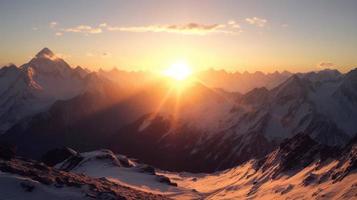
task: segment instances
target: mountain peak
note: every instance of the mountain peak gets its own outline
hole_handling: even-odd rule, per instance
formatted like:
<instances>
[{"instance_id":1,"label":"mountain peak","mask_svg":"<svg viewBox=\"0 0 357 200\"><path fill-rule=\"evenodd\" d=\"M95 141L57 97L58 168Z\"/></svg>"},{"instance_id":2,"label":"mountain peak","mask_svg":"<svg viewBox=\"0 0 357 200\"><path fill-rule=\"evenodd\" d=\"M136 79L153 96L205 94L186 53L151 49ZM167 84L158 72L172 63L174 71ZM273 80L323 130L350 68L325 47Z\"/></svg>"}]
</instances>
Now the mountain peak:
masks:
<instances>
[{"instance_id":1,"label":"mountain peak","mask_svg":"<svg viewBox=\"0 0 357 200\"><path fill-rule=\"evenodd\" d=\"M44 48L36 54L36 57L52 57L56 55L48 48L46 47Z\"/></svg>"}]
</instances>

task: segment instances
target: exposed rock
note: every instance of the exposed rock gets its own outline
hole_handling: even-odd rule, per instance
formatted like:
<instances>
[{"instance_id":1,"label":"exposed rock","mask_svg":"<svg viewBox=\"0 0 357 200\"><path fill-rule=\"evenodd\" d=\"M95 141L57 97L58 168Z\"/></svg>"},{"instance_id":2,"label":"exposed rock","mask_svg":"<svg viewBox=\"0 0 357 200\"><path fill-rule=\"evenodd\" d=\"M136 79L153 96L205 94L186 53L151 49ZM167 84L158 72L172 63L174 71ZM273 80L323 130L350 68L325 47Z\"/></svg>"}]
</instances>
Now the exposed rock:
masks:
<instances>
[{"instance_id":1,"label":"exposed rock","mask_svg":"<svg viewBox=\"0 0 357 200\"><path fill-rule=\"evenodd\" d=\"M69 171L71 170L79 164L84 158L78 154L73 156L72 156L66 160L65 161L60 167L60 169L65 171Z\"/></svg>"},{"instance_id":2,"label":"exposed rock","mask_svg":"<svg viewBox=\"0 0 357 200\"><path fill-rule=\"evenodd\" d=\"M16 147L12 145L5 143L0 143L0 158L2 159L9 160L15 157L16 153Z\"/></svg>"},{"instance_id":3,"label":"exposed rock","mask_svg":"<svg viewBox=\"0 0 357 200\"><path fill-rule=\"evenodd\" d=\"M171 181L168 177L161 175L157 175L156 178L159 182L165 183L169 185L177 187L177 183L171 182Z\"/></svg>"},{"instance_id":4,"label":"exposed rock","mask_svg":"<svg viewBox=\"0 0 357 200\"><path fill-rule=\"evenodd\" d=\"M21 182L20 184L23 189L27 192L32 192L35 188L36 187L32 184L28 182Z\"/></svg>"},{"instance_id":5,"label":"exposed rock","mask_svg":"<svg viewBox=\"0 0 357 200\"><path fill-rule=\"evenodd\" d=\"M63 148L58 148L48 151L44 156L43 154L41 161L50 166L53 166L61 162L62 162L68 158L77 154L77 152L70 148L67 147Z\"/></svg>"},{"instance_id":6,"label":"exposed rock","mask_svg":"<svg viewBox=\"0 0 357 200\"><path fill-rule=\"evenodd\" d=\"M318 178L319 177L315 174L311 173L303 180L302 184L305 186L307 186L313 184Z\"/></svg>"},{"instance_id":7,"label":"exposed rock","mask_svg":"<svg viewBox=\"0 0 357 200\"><path fill-rule=\"evenodd\" d=\"M142 165L141 167L140 165L140 169L139 167L140 171L141 171L145 173L146 173L150 174L155 175L155 168L149 165Z\"/></svg>"}]
</instances>

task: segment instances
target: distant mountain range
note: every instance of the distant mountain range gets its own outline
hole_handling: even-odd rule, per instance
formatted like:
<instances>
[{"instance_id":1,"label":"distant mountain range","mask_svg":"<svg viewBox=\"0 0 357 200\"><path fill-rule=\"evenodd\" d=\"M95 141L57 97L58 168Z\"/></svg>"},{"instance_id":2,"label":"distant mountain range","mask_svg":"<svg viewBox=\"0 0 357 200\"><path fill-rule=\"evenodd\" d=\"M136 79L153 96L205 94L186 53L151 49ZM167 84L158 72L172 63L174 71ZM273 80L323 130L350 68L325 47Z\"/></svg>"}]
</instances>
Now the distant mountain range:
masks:
<instances>
[{"instance_id":1,"label":"distant mountain range","mask_svg":"<svg viewBox=\"0 0 357 200\"><path fill-rule=\"evenodd\" d=\"M61 199L65 198L76 199L288 199L352 199L357 197L356 171L357 167L357 68L345 74L330 69L314 72L293 74L288 72L265 74L260 72L252 73L232 73L210 70L196 74L196 80L188 83L183 87L176 87L167 78L146 72L129 72L117 70L92 72L80 67L73 68L46 47L28 62L20 67L12 65L0 68L0 182L1 188L0 199Z\"/></svg>"},{"instance_id":2,"label":"distant mountain range","mask_svg":"<svg viewBox=\"0 0 357 200\"><path fill-rule=\"evenodd\" d=\"M19 67L9 66L0 69L1 97L0 104L1 140L16 144L20 154L37 158L52 148L68 146L83 152L100 148L108 148L115 152L119 152L164 169L198 172L210 172L236 166L253 158L261 158L270 153L286 139L291 138L298 134L308 135L318 143L329 146L345 146L357 133L357 69L342 74L336 70L324 70L316 72L292 74L288 72L267 74L261 73L229 73L211 70L197 74L198 82L194 82L181 91L170 86L165 78L161 78L142 72L126 72L117 70L92 72L79 67L73 68L45 47L30 62Z\"/></svg>"}]
</instances>

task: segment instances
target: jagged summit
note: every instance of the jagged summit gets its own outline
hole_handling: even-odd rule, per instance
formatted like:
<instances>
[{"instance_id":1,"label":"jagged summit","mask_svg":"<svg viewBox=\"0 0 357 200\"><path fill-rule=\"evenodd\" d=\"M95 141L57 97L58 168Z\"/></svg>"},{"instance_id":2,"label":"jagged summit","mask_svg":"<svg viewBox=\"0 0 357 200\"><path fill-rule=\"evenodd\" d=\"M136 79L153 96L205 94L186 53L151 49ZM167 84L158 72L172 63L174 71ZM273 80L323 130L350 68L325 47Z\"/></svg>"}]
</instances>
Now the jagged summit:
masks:
<instances>
[{"instance_id":1,"label":"jagged summit","mask_svg":"<svg viewBox=\"0 0 357 200\"><path fill-rule=\"evenodd\" d=\"M55 56L55 54L48 48L46 47L44 48L36 54L36 57L43 57L47 56L48 58L48 56L51 57Z\"/></svg>"},{"instance_id":2,"label":"jagged summit","mask_svg":"<svg viewBox=\"0 0 357 200\"><path fill-rule=\"evenodd\" d=\"M57 76L59 75L62 76L69 76L72 72L72 70L69 64L59 57L57 57L55 53L52 52L49 48L45 47L40 51L36 54L36 56L27 63L22 66L22 68L29 69L33 69L39 73L43 73L47 76L50 74Z\"/></svg>"}]
</instances>

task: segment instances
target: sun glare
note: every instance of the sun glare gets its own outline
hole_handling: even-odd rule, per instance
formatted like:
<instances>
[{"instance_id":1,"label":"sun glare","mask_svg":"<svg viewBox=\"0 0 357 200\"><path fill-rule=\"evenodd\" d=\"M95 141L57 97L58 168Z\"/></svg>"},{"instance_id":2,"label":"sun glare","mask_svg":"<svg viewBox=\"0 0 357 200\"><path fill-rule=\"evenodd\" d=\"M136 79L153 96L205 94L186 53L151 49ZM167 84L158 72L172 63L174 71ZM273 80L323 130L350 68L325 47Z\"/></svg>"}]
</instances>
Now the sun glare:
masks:
<instances>
[{"instance_id":1,"label":"sun glare","mask_svg":"<svg viewBox=\"0 0 357 200\"><path fill-rule=\"evenodd\" d=\"M163 74L178 81L181 81L187 79L192 73L192 71L188 64L186 62L180 61L181 62L177 62L171 65L168 69L164 70Z\"/></svg>"}]
</instances>

